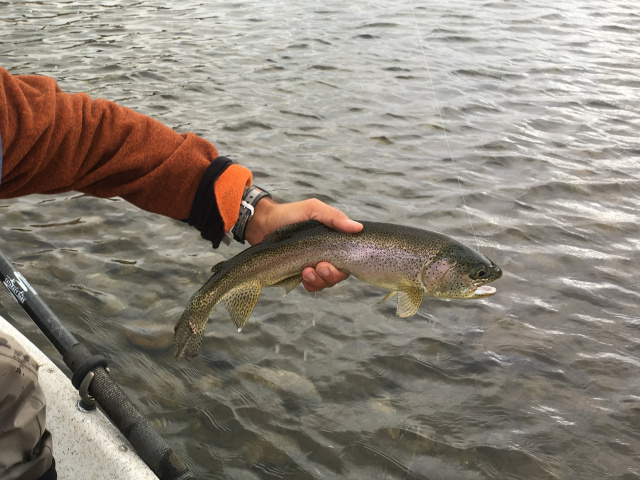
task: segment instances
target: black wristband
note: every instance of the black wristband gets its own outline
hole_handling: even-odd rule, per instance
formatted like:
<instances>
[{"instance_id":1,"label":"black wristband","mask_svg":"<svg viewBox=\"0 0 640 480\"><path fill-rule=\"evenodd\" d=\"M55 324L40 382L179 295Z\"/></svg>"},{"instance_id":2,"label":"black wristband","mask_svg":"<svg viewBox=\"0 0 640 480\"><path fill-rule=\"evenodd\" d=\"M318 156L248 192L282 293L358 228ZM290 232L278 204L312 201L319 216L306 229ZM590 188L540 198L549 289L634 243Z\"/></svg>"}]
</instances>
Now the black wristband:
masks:
<instances>
[{"instance_id":1,"label":"black wristband","mask_svg":"<svg viewBox=\"0 0 640 480\"><path fill-rule=\"evenodd\" d=\"M202 237L212 242L214 248L218 247L224 235L224 223L219 210L215 196L214 184L219 177L233 162L229 159L225 157L217 157L205 171L196 192L189 217L187 221L189 225L193 226L201 232Z\"/></svg>"}]
</instances>

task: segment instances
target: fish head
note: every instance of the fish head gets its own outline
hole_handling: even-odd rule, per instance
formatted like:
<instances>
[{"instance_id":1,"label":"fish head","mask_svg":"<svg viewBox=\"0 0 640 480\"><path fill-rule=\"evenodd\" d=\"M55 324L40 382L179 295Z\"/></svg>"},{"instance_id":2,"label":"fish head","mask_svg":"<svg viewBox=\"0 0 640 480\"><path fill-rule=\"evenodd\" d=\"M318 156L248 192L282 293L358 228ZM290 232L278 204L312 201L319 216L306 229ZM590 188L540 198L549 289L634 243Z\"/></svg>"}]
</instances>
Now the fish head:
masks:
<instances>
[{"instance_id":1,"label":"fish head","mask_svg":"<svg viewBox=\"0 0 640 480\"><path fill-rule=\"evenodd\" d=\"M422 271L422 281L426 294L437 298L456 299L475 299L492 296L497 290L488 284L500 278L502 274L501 268L484 255L462 244L456 242L446 248L435 258L425 265Z\"/></svg>"}]
</instances>

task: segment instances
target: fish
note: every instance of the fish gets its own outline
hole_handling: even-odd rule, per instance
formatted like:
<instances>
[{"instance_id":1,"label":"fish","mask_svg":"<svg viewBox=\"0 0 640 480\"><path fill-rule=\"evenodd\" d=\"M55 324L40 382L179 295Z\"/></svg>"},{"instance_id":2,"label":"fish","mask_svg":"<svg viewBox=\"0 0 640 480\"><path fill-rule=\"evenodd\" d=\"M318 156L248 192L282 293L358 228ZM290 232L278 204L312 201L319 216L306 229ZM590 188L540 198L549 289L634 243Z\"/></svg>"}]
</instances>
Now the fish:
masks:
<instances>
[{"instance_id":1,"label":"fish","mask_svg":"<svg viewBox=\"0 0 640 480\"><path fill-rule=\"evenodd\" d=\"M263 287L283 287L286 295L301 282L303 268L312 267L323 261L331 263L339 270L366 282L390 291L380 302L384 302L394 296L398 297L396 315L405 319L416 314L425 295L445 299L477 299L492 296L496 291L495 287L487 285L502 276L502 270L483 254L444 234L409 226L363 221L363 229L357 233L342 233L316 221L307 221L290 225L275 231L261 242L214 266L212 276L192 297L174 329L174 355L178 358L197 355L200 349L207 322L212 311L220 302L227 309L239 332L243 328L253 311Z\"/></svg>"}]
</instances>

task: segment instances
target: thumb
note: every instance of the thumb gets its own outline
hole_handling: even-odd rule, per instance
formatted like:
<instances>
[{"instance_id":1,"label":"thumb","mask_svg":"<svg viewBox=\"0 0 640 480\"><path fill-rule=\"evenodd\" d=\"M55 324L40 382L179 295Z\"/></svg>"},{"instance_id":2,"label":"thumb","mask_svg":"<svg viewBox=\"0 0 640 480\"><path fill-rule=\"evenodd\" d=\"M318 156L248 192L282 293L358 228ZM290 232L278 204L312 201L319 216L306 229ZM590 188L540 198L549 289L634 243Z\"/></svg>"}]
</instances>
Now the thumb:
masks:
<instances>
[{"instance_id":1,"label":"thumb","mask_svg":"<svg viewBox=\"0 0 640 480\"><path fill-rule=\"evenodd\" d=\"M307 219L318 221L328 226L344 233L357 233L363 229L363 225L360 223L350 219L345 213L316 199L306 200L305 211L306 209Z\"/></svg>"}]
</instances>

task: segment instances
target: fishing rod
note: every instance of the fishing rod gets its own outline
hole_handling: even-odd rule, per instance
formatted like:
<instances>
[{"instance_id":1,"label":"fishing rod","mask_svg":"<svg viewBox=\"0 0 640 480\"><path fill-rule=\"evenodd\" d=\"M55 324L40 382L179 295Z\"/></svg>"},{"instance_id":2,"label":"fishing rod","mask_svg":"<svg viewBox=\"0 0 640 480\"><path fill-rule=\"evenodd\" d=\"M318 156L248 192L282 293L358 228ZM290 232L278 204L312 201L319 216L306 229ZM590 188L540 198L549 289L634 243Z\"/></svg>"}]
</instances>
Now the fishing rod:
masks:
<instances>
[{"instance_id":1,"label":"fishing rod","mask_svg":"<svg viewBox=\"0 0 640 480\"><path fill-rule=\"evenodd\" d=\"M95 408L95 401L119 430L128 440L140 457L161 480L195 480L182 460L158 433L109 375L106 358L101 355L92 355L86 347L80 343L42 299L26 279L11 263L4 254L0 251L0 280L30 317L62 356L65 363L73 373L72 382L75 388L79 390L81 398L79 407L89 410Z\"/></svg>"}]
</instances>

